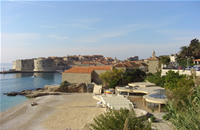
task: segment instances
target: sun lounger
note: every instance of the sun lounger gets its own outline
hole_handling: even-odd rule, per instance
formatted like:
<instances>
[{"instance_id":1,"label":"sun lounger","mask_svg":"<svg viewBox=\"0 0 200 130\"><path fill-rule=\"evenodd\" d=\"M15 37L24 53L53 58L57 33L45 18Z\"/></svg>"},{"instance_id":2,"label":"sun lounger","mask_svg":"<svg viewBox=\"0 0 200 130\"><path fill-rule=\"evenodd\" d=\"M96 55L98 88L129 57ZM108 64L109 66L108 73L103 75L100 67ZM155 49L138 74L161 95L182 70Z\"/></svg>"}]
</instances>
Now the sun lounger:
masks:
<instances>
[{"instance_id":1,"label":"sun lounger","mask_svg":"<svg viewBox=\"0 0 200 130\"><path fill-rule=\"evenodd\" d=\"M125 98L122 96L107 97L103 96L105 97L100 97L103 104L109 108L113 109L114 107L117 111L118 110L121 108L125 108L130 109L130 105L134 107L134 106L131 101L126 98Z\"/></svg>"}]
</instances>

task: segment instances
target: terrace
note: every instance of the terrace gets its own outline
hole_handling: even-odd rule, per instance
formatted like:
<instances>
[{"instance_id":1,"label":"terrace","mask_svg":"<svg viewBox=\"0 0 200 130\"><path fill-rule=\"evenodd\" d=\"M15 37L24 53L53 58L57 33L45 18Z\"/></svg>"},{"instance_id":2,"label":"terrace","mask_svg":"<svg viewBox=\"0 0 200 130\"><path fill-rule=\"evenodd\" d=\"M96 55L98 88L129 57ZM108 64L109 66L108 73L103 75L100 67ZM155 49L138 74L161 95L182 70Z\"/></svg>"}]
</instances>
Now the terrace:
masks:
<instances>
[{"instance_id":1,"label":"terrace","mask_svg":"<svg viewBox=\"0 0 200 130\"><path fill-rule=\"evenodd\" d=\"M156 110L159 112L163 111L163 109L162 109L165 105L167 101L167 98L165 94L165 89L155 85L155 84L150 83L146 82L137 82L135 83L129 83L128 86L124 87L116 87L116 94L120 95L124 95L125 96L134 103L136 104L137 108L141 108L149 110L155 109ZM142 106L141 104L142 102Z\"/></svg>"}]
</instances>

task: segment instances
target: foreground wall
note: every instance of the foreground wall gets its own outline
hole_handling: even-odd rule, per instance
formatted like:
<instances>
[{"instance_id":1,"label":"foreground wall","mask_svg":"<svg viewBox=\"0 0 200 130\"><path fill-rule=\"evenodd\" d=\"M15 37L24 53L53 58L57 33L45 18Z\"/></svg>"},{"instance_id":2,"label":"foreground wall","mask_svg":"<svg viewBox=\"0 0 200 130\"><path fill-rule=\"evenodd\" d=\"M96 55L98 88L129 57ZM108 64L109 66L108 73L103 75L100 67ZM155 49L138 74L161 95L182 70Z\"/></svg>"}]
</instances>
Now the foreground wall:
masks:
<instances>
[{"instance_id":1,"label":"foreground wall","mask_svg":"<svg viewBox=\"0 0 200 130\"><path fill-rule=\"evenodd\" d=\"M175 72L179 71L180 75L181 74L191 75L191 74L190 70L171 70ZM166 75L166 73L171 69L162 69L162 71L161 76ZM200 71L196 71L196 75L199 76L200 76Z\"/></svg>"},{"instance_id":2,"label":"foreground wall","mask_svg":"<svg viewBox=\"0 0 200 130\"><path fill-rule=\"evenodd\" d=\"M91 73L62 73L62 82L66 81L65 80L69 82L70 83L91 83Z\"/></svg>"}]
</instances>

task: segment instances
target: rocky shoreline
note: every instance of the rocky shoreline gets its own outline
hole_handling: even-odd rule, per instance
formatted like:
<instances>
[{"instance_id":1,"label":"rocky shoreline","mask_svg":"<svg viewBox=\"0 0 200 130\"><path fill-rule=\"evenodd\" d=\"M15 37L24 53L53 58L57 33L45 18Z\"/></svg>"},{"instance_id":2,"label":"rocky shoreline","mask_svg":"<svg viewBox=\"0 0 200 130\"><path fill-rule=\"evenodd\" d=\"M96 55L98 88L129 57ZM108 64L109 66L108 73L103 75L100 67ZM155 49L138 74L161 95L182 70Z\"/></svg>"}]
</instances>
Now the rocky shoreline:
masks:
<instances>
[{"instance_id":1,"label":"rocky shoreline","mask_svg":"<svg viewBox=\"0 0 200 130\"><path fill-rule=\"evenodd\" d=\"M87 88L85 83L81 83L79 84L73 84L65 86L55 85L45 85L44 88L38 88L35 90L24 90L20 92L14 92L8 93L4 93L4 95L10 96L23 95L27 97L28 98L33 98L41 96L50 95L59 95L63 93L63 92L68 93L85 93L87 92Z\"/></svg>"},{"instance_id":2,"label":"rocky shoreline","mask_svg":"<svg viewBox=\"0 0 200 130\"><path fill-rule=\"evenodd\" d=\"M33 98L41 96L50 95L60 95L60 92L52 92L48 90L42 89L38 89L40 90L31 91L33 90L24 90L20 92L16 92L6 93L7 96L11 96L22 95L26 96L28 98Z\"/></svg>"}]
</instances>

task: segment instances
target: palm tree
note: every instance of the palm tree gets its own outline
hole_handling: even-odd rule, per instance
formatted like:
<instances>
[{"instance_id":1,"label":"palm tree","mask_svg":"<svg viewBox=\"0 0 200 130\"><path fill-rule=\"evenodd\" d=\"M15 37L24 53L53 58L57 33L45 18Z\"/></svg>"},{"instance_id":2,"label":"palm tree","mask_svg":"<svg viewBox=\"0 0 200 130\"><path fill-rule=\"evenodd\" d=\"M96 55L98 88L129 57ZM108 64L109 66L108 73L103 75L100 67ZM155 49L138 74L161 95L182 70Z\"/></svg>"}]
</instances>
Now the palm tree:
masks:
<instances>
[{"instance_id":1,"label":"palm tree","mask_svg":"<svg viewBox=\"0 0 200 130\"><path fill-rule=\"evenodd\" d=\"M179 55L182 56L180 57L184 59L187 55L188 57L189 52L188 54L188 47L187 46L183 46L180 48L181 50Z\"/></svg>"},{"instance_id":2,"label":"palm tree","mask_svg":"<svg viewBox=\"0 0 200 130\"><path fill-rule=\"evenodd\" d=\"M193 58L193 59L197 59L200 58L200 43L198 39L195 39L191 40L191 41L189 46L191 55Z\"/></svg>"}]
</instances>

